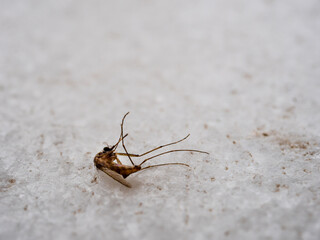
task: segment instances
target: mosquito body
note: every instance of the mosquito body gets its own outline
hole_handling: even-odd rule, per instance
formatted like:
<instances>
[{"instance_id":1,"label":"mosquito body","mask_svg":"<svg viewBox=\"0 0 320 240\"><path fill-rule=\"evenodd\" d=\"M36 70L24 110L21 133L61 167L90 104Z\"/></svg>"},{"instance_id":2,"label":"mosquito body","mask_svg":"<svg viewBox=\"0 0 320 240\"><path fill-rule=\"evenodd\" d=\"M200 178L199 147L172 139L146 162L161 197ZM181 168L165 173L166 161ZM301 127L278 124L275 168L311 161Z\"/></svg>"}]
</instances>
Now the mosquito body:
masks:
<instances>
[{"instance_id":1,"label":"mosquito body","mask_svg":"<svg viewBox=\"0 0 320 240\"><path fill-rule=\"evenodd\" d=\"M142 154L134 154L128 153L124 143L124 139L129 135L127 134L123 135L123 127L125 118L129 113L129 112L124 115L122 120L121 127L121 134L117 143L111 147L104 147L103 151L99 152L94 159L94 163L96 167L104 172L120 183L128 187L132 186L124 179L134 173L148 168L169 165L181 165L189 167L189 165L184 163L167 163L154 165L143 167L142 166L144 163L153 158L166 154L174 152L185 151L202 153L209 154L209 153L203 151L187 149L179 149L167 151L158 154L145 159L138 165L134 164L131 157L141 157L146 155L161 148L175 144L179 143L189 137L189 134L184 138L178 141L163 145L146 152ZM129 159L132 165L123 165L117 156L127 156ZM116 150L121 141L125 153L120 153L116 152Z\"/></svg>"},{"instance_id":2,"label":"mosquito body","mask_svg":"<svg viewBox=\"0 0 320 240\"><path fill-rule=\"evenodd\" d=\"M141 170L141 166L137 165L129 166L131 165L125 165L121 163L117 156L118 154L113 150L107 147L105 147L103 151L98 153L95 157L94 162L96 166L98 169L107 168L121 175L125 178L131 174L140 170Z\"/></svg>"}]
</instances>

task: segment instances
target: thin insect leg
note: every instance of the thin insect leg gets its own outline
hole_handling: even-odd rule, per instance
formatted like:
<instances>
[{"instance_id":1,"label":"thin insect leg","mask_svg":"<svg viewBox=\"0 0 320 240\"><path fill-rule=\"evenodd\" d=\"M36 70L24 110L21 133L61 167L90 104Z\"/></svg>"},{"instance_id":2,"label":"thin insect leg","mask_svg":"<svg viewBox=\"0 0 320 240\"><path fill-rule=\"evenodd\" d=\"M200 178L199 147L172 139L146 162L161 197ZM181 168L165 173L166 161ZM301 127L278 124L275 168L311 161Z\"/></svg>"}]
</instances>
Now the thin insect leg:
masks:
<instances>
[{"instance_id":1,"label":"thin insect leg","mask_svg":"<svg viewBox=\"0 0 320 240\"><path fill-rule=\"evenodd\" d=\"M129 154L123 153L117 153L117 155L124 156L136 157L140 157L140 155L136 154L127 153Z\"/></svg>"},{"instance_id":2,"label":"thin insect leg","mask_svg":"<svg viewBox=\"0 0 320 240\"><path fill-rule=\"evenodd\" d=\"M132 157L141 157L152 152L162 148L165 147L176 144L186 139L191 135L189 133L187 136L182 139L179 140L168 144L162 145L153 149L142 154L129 154L131 158ZM126 155L129 153L116 153L119 155Z\"/></svg>"},{"instance_id":3,"label":"thin insect leg","mask_svg":"<svg viewBox=\"0 0 320 240\"><path fill-rule=\"evenodd\" d=\"M128 154L128 152L126 148L124 143L123 130L123 126L125 117L130 113L128 111L124 116L122 120L121 127L122 144L123 147L129 159L133 166L135 166L135 165L131 158Z\"/></svg>"},{"instance_id":4,"label":"thin insect leg","mask_svg":"<svg viewBox=\"0 0 320 240\"><path fill-rule=\"evenodd\" d=\"M195 152L209 154L208 152L201 151L197 150L185 149L180 149L176 150L172 150L161 153L153 156L146 159L138 165L141 166L143 164L147 161L153 158L166 154L174 152L187 151L191 152Z\"/></svg>"},{"instance_id":5,"label":"thin insect leg","mask_svg":"<svg viewBox=\"0 0 320 240\"><path fill-rule=\"evenodd\" d=\"M141 169L142 170L154 167L162 166L169 165L181 165L189 167L191 167L187 164L181 163L166 163L164 164L160 164L148 166Z\"/></svg>"},{"instance_id":6,"label":"thin insect leg","mask_svg":"<svg viewBox=\"0 0 320 240\"><path fill-rule=\"evenodd\" d=\"M121 141L123 139L128 136L128 134L125 134L125 137L124 135L122 139L122 135L120 133L120 137L118 141L113 147L114 150L117 150L115 149L119 146L118 145Z\"/></svg>"},{"instance_id":7,"label":"thin insect leg","mask_svg":"<svg viewBox=\"0 0 320 240\"><path fill-rule=\"evenodd\" d=\"M117 163L121 165L122 165L122 163L117 157L116 159Z\"/></svg>"}]
</instances>

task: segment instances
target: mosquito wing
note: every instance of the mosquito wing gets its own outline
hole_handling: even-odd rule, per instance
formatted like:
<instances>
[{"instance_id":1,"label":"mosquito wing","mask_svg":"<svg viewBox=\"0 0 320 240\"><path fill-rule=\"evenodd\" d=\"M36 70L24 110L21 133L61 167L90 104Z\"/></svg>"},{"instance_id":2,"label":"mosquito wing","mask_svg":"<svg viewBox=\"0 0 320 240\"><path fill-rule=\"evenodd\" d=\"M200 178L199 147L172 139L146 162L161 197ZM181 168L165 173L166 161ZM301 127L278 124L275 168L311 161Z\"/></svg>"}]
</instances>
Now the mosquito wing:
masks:
<instances>
[{"instance_id":1,"label":"mosquito wing","mask_svg":"<svg viewBox=\"0 0 320 240\"><path fill-rule=\"evenodd\" d=\"M130 184L122 177L123 176L107 168L103 167L101 167L100 170L101 170L111 177L115 180L127 187L130 188L131 188L131 184Z\"/></svg>"}]
</instances>

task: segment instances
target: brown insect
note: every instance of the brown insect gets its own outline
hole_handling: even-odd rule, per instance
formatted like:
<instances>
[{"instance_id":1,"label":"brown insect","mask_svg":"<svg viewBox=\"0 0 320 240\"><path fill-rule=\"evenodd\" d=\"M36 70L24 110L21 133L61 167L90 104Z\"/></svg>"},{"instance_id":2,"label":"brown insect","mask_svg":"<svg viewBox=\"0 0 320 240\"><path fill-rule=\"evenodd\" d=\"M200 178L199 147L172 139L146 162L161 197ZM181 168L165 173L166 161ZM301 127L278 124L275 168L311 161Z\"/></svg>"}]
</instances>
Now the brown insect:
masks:
<instances>
[{"instance_id":1,"label":"brown insect","mask_svg":"<svg viewBox=\"0 0 320 240\"><path fill-rule=\"evenodd\" d=\"M146 152L142 154L134 154L128 153L124 143L124 139L129 135L127 134L123 135L123 127L125 118L129 113L129 112L124 115L121 124L121 133L118 142L114 145L110 147L108 146L103 148L103 151L95 155L94 162L95 166L107 174L115 180L128 187L132 186L124 179L131 174L142 170L154 167L169 165L183 165L189 167L189 165L184 163L167 163L154 165L143 167L142 166L144 163L153 158L166 154L174 152L183 151L195 152L209 154L209 153L203 151L187 149L179 149L167 151L161 153L150 157L145 159L138 165L134 164L131 157L140 157L144 156L161 148L176 144L186 139L190 134L182 139L168 144L162 145ZM118 157L119 156L127 156L132 164L132 166L122 164ZM120 143L121 142L124 149L126 153L119 153L115 151Z\"/></svg>"}]
</instances>

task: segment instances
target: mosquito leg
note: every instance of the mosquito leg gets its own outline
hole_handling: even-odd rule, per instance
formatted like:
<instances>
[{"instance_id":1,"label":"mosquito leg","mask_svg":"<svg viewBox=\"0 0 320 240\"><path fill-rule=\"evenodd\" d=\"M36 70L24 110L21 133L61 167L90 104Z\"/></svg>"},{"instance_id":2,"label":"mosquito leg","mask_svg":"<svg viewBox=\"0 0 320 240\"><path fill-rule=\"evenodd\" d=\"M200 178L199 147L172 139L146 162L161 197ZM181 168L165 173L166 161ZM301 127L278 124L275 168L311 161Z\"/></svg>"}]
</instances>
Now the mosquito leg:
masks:
<instances>
[{"instance_id":1,"label":"mosquito leg","mask_svg":"<svg viewBox=\"0 0 320 240\"><path fill-rule=\"evenodd\" d=\"M124 156L136 157L140 157L140 155L136 154L127 153L129 154L125 153L117 153L117 155Z\"/></svg>"},{"instance_id":2,"label":"mosquito leg","mask_svg":"<svg viewBox=\"0 0 320 240\"><path fill-rule=\"evenodd\" d=\"M123 137L122 139L122 137L121 133L118 141L113 147L115 151L117 149L118 145L121 141L123 139L129 135L127 134L126 133Z\"/></svg>"},{"instance_id":3,"label":"mosquito leg","mask_svg":"<svg viewBox=\"0 0 320 240\"><path fill-rule=\"evenodd\" d=\"M160 164L148 166L141 169L142 170L154 167L162 166L169 165L181 165L189 167L191 167L187 164L181 163L166 163L164 164Z\"/></svg>"},{"instance_id":4,"label":"mosquito leg","mask_svg":"<svg viewBox=\"0 0 320 240\"><path fill-rule=\"evenodd\" d=\"M129 113L128 111L124 116L122 120L121 127L121 135L122 145L129 159L133 166L135 166L135 165L130 156L131 155L129 155L124 143L123 128L123 126L125 118Z\"/></svg>"},{"instance_id":5,"label":"mosquito leg","mask_svg":"<svg viewBox=\"0 0 320 240\"><path fill-rule=\"evenodd\" d=\"M157 150L162 148L165 147L176 144L186 139L191 135L189 133L187 136L182 139L179 140L168 144L162 145L151 150L141 154L130 154L129 153L130 157L141 157L150 153ZM124 155L122 156L128 155L128 153L116 153L119 155Z\"/></svg>"},{"instance_id":6,"label":"mosquito leg","mask_svg":"<svg viewBox=\"0 0 320 240\"><path fill-rule=\"evenodd\" d=\"M176 150L172 150L161 153L148 158L141 162L139 165L140 166L146 162L147 161L153 158L166 154L174 152L187 151L191 152L195 152L209 154L208 152L201 151L197 150L185 149L180 149Z\"/></svg>"},{"instance_id":7,"label":"mosquito leg","mask_svg":"<svg viewBox=\"0 0 320 240\"><path fill-rule=\"evenodd\" d=\"M141 155L137 154L133 154L129 153L128 154L124 153L118 153L117 151L117 155L124 156L130 155L128 156L133 157L140 157L144 155L146 154L139 154ZM174 150L168 151L170 152L181 151L190 151L204 153L209 154L209 153L197 150L186 150L182 149L180 150ZM164 152L164 153L168 153L168 152ZM163 153L159 154L162 155ZM154 155L152 158L155 157ZM158 156L157 154L156 156Z\"/></svg>"},{"instance_id":8,"label":"mosquito leg","mask_svg":"<svg viewBox=\"0 0 320 240\"><path fill-rule=\"evenodd\" d=\"M117 158L116 159L117 163L121 165L122 165L121 161Z\"/></svg>"}]
</instances>

